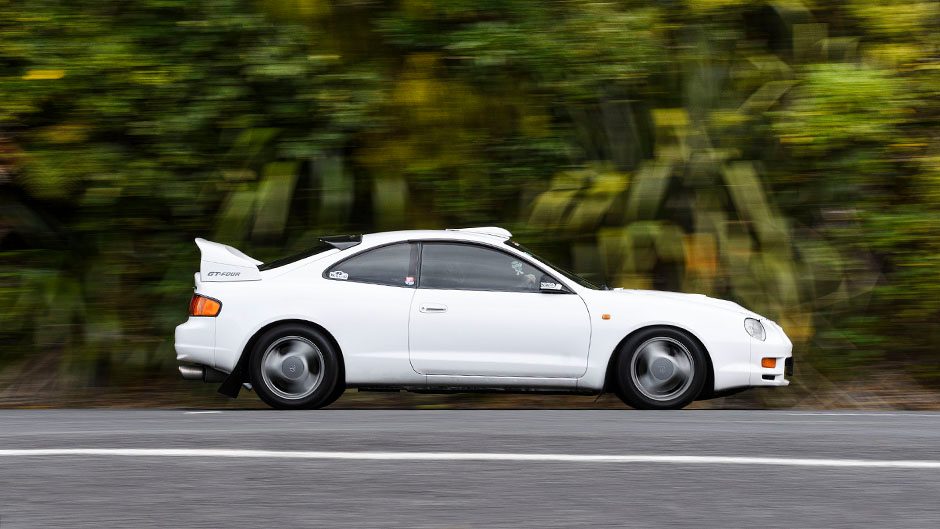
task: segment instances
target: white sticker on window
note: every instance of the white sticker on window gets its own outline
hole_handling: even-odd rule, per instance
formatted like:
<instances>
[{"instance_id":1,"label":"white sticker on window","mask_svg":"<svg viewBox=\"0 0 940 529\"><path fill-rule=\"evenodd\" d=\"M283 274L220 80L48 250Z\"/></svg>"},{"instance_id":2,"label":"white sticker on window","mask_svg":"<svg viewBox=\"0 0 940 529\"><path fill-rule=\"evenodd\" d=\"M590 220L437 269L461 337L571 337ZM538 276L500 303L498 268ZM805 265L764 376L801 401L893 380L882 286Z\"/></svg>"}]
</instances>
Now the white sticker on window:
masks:
<instances>
[{"instance_id":1,"label":"white sticker on window","mask_svg":"<svg viewBox=\"0 0 940 529\"><path fill-rule=\"evenodd\" d=\"M329 274L329 278L334 279L343 280L347 280L348 278L348 274L342 271L331 271Z\"/></svg>"},{"instance_id":2,"label":"white sticker on window","mask_svg":"<svg viewBox=\"0 0 940 529\"><path fill-rule=\"evenodd\" d=\"M562 290L562 285L558 283L550 282L540 282L540 290Z\"/></svg>"}]
</instances>

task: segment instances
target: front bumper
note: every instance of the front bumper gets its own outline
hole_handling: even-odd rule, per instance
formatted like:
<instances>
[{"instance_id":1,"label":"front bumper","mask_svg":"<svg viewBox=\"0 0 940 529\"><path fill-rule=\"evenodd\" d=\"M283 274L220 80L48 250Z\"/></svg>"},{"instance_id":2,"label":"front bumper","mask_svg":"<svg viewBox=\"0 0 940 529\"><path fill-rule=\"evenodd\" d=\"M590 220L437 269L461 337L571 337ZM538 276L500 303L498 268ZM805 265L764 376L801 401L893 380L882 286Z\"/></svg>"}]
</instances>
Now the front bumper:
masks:
<instances>
[{"instance_id":1,"label":"front bumper","mask_svg":"<svg viewBox=\"0 0 940 529\"><path fill-rule=\"evenodd\" d=\"M792 355L792 343L780 326L771 320L761 319L767 335L766 341L751 338L751 363L750 386L787 386L791 382L786 378L792 375L793 360ZM765 358L772 358L776 360L775 367L771 368L762 367L761 361Z\"/></svg>"}]
</instances>

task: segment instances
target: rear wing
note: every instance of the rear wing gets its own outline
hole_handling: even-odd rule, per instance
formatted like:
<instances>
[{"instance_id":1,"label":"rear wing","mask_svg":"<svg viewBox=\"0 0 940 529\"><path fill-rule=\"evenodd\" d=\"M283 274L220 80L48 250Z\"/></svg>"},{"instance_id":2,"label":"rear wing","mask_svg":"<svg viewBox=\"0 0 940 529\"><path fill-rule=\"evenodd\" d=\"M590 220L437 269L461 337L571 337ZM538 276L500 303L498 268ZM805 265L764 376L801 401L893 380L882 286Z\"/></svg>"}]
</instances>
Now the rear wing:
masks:
<instances>
[{"instance_id":1,"label":"rear wing","mask_svg":"<svg viewBox=\"0 0 940 529\"><path fill-rule=\"evenodd\" d=\"M218 282L253 281L261 279L261 274L257 266L263 263L250 257L233 247L196 237L195 241L201 252L200 269L200 279L204 282Z\"/></svg>"}]
</instances>

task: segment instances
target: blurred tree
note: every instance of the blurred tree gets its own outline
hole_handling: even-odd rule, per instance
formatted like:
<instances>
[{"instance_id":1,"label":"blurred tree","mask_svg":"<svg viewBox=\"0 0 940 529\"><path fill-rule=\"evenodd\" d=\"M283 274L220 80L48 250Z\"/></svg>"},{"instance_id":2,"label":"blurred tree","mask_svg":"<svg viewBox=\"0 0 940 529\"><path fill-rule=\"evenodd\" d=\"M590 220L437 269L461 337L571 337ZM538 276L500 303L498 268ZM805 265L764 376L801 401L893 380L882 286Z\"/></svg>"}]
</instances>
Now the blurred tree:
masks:
<instances>
[{"instance_id":1,"label":"blurred tree","mask_svg":"<svg viewBox=\"0 0 940 529\"><path fill-rule=\"evenodd\" d=\"M679 289L730 297L780 320L817 367L851 377L851 367L890 362L940 382L936 359L938 305L940 154L934 132L938 110L937 3L857 0L668 2L552 0L348 2L319 0L143 0L136 2L0 1L0 335L0 362L18 362L30 351L58 369L64 383L115 382L172 365L172 327L182 318L197 254L191 238L206 235L267 259L310 245L321 233L476 224L507 224L520 239L594 279L616 286Z\"/></svg>"}]
</instances>

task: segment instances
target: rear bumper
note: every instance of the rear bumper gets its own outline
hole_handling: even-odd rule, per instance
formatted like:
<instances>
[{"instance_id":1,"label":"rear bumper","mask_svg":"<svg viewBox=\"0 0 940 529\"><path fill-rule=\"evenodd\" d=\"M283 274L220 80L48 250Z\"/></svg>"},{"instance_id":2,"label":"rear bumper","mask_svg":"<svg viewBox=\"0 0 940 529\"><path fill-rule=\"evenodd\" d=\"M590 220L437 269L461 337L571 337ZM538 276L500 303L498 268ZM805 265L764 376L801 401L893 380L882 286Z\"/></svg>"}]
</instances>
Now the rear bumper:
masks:
<instances>
[{"instance_id":1,"label":"rear bumper","mask_svg":"<svg viewBox=\"0 0 940 529\"><path fill-rule=\"evenodd\" d=\"M215 347L216 318L206 317L190 317L186 322L176 327L175 334L175 348L178 362L184 364L195 364L204 366L215 367L214 351Z\"/></svg>"}]
</instances>

